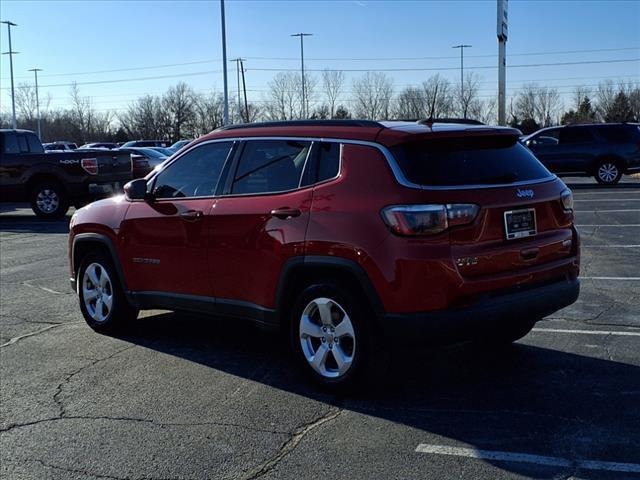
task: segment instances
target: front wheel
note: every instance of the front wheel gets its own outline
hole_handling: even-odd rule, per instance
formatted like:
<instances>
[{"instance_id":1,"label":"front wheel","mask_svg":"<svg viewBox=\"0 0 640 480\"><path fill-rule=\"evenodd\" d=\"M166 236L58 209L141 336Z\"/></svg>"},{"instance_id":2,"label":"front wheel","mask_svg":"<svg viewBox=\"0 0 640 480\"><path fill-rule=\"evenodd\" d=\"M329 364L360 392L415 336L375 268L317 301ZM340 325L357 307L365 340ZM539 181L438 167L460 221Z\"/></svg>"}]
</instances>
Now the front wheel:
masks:
<instances>
[{"instance_id":1,"label":"front wheel","mask_svg":"<svg viewBox=\"0 0 640 480\"><path fill-rule=\"evenodd\" d=\"M37 216L44 219L58 219L64 217L68 211L69 205L68 197L63 187L55 181L45 181L35 186L32 190L30 196L30 201L32 209Z\"/></svg>"},{"instance_id":2,"label":"front wheel","mask_svg":"<svg viewBox=\"0 0 640 480\"><path fill-rule=\"evenodd\" d=\"M309 286L300 293L292 310L291 329L291 342L294 353L305 371L313 381L330 390L343 390L358 384L367 375L375 375L373 337L371 330L373 322L365 318L364 311L357 299L349 290L334 283L323 283Z\"/></svg>"},{"instance_id":3,"label":"front wheel","mask_svg":"<svg viewBox=\"0 0 640 480\"><path fill-rule=\"evenodd\" d=\"M88 325L96 331L103 333L114 333L121 330L137 317L138 311L131 307L127 301L110 258L102 252L89 253L83 260L78 273L77 288L81 311Z\"/></svg>"},{"instance_id":4,"label":"front wheel","mask_svg":"<svg viewBox=\"0 0 640 480\"><path fill-rule=\"evenodd\" d=\"M612 160L606 159L600 161L597 165L596 169L596 173L595 177L598 183L605 185L612 185L617 184L620 180L622 176L622 171L616 162Z\"/></svg>"}]
</instances>

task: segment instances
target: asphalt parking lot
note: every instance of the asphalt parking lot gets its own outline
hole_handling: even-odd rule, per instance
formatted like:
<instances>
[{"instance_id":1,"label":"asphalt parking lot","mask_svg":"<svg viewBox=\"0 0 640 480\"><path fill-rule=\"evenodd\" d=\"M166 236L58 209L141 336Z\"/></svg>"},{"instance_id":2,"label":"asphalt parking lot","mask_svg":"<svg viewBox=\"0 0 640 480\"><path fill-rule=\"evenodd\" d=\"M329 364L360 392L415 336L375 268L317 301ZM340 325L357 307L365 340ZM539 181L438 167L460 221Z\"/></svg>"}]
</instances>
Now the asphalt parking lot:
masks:
<instances>
[{"instance_id":1,"label":"asphalt parking lot","mask_svg":"<svg viewBox=\"0 0 640 480\"><path fill-rule=\"evenodd\" d=\"M640 179L627 179L617 187L600 187L588 179L565 179L575 193L576 222L582 235L582 292L578 303L540 322L532 333L506 351L487 351L467 346L405 354L393 367L391 378L376 390L346 397L324 395L303 382L277 338L246 326L192 315L155 311L144 313L129 334L119 338L96 334L85 325L68 284L66 245L68 219L58 222L39 222L24 205L0 205L0 476L13 479L168 479L393 478L414 479L541 478L640 478Z\"/></svg>"}]
</instances>

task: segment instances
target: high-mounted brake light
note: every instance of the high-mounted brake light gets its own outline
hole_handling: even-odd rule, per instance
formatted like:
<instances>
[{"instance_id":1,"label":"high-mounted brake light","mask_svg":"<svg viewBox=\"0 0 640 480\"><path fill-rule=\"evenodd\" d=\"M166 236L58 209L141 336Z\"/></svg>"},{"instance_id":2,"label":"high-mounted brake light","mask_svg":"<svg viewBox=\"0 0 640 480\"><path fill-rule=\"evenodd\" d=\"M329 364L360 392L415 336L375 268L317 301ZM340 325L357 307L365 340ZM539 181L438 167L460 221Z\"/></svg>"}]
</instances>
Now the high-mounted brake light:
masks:
<instances>
[{"instance_id":1,"label":"high-mounted brake light","mask_svg":"<svg viewBox=\"0 0 640 480\"><path fill-rule=\"evenodd\" d=\"M452 226L467 224L473 222L479 211L479 207L474 204L428 204L426 205L399 205L386 207L382 211L382 215L387 225L394 234L405 236L414 236L427 235L439 233Z\"/></svg>"},{"instance_id":2,"label":"high-mounted brake light","mask_svg":"<svg viewBox=\"0 0 640 480\"><path fill-rule=\"evenodd\" d=\"M88 174L93 175L97 175L98 173L98 162L96 158L84 158L86 159L81 159L81 166Z\"/></svg>"},{"instance_id":3,"label":"high-mounted brake light","mask_svg":"<svg viewBox=\"0 0 640 480\"><path fill-rule=\"evenodd\" d=\"M565 211L573 211L574 206L573 195L571 190L567 189L565 189L561 194L560 200Z\"/></svg>"}]
</instances>

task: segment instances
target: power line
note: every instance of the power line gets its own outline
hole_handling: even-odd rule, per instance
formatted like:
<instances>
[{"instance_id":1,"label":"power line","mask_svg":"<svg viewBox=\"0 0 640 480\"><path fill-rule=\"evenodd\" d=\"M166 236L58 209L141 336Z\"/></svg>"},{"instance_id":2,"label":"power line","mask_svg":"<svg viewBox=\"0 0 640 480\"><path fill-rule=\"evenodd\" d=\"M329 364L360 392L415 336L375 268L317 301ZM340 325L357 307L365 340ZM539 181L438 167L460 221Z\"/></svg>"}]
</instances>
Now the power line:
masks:
<instances>
[{"instance_id":1,"label":"power line","mask_svg":"<svg viewBox=\"0 0 640 480\"><path fill-rule=\"evenodd\" d=\"M51 73L40 76L48 78L52 77L73 76L136 71L197 65L220 62L221 58L187 62L123 68L89 71L85 71L65 73ZM405 61L428 60L437 60L458 59L460 56L423 56L421 57L314 57L306 58L307 61ZM527 52L510 54L510 57L519 56L527 56L550 55L606 52L625 51L635 51L640 50L640 47L626 47L622 48L611 48L580 50L550 51L542 52ZM300 61L299 57L245 57L248 59L254 60L285 61ZM495 58L496 54L483 54L481 55L467 55L467 58ZM27 76L20 76L14 78L23 79L27 79L31 77Z\"/></svg>"},{"instance_id":2,"label":"power line","mask_svg":"<svg viewBox=\"0 0 640 480\"><path fill-rule=\"evenodd\" d=\"M307 71L313 71L317 72L328 71L359 72L398 72L421 71L440 71L459 70L459 67L434 67L430 68L380 68L358 69L307 69ZM589 61L569 62L547 63L510 65L506 68L521 68L532 67L555 66L565 66L593 64L616 63L635 62L639 62L640 58L632 59L608 60L593 60ZM285 71L298 71L295 69L271 68L252 68L253 71L274 71L278 72ZM468 69L498 69L495 65L477 66L465 67Z\"/></svg>"}]
</instances>

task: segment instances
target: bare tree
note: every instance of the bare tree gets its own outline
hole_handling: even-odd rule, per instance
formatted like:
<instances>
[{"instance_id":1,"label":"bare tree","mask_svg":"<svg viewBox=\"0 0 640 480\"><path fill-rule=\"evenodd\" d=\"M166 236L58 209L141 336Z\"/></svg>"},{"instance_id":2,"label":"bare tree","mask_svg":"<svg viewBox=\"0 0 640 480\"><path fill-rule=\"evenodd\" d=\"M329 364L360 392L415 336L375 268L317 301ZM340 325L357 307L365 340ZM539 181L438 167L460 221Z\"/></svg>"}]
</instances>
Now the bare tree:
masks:
<instances>
[{"instance_id":1,"label":"bare tree","mask_svg":"<svg viewBox=\"0 0 640 480\"><path fill-rule=\"evenodd\" d=\"M393 94L393 82L387 75L381 72L367 72L363 77L353 82L355 113L356 117L366 119L384 119L389 118L391 102Z\"/></svg>"},{"instance_id":2,"label":"bare tree","mask_svg":"<svg viewBox=\"0 0 640 480\"><path fill-rule=\"evenodd\" d=\"M396 99L394 112L395 118L410 120L423 118L425 115L424 113L427 107L427 100L422 89L410 86L402 90L398 95Z\"/></svg>"},{"instance_id":3,"label":"bare tree","mask_svg":"<svg viewBox=\"0 0 640 480\"><path fill-rule=\"evenodd\" d=\"M336 110L337 102L342 92L345 80L345 75L343 71L325 69L322 73L322 84L327 103L329 110L329 118L333 118Z\"/></svg>"},{"instance_id":4,"label":"bare tree","mask_svg":"<svg viewBox=\"0 0 640 480\"><path fill-rule=\"evenodd\" d=\"M423 82L422 87L426 103L424 114L426 118L433 117L431 118L447 117L454 113L454 98L453 90L449 81L438 74L430 77L427 81Z\"/></svg>"},{"instance_id":5,"label":"bare tree","mask_svg":"<svg viewBox=\"0 0 640 480\"><path fill-rule=\"evenodd\" d=\"M601 120L608 116L609 112L612 110L618 90L615 86L613 80L608 79L608 80L599 83L596 92L596 111Z\"/></svg>"},{"instance_id":6,"label":"bare tree","mask_svg":"<svg viewBox=\"0 0 640 480\"><path fill-rule=\"evenodd\" d=\"M268 117L272 120L290 120L299 117L301 110L300 96L298 93L298 76L292 72L280 72L273 77L269 84L269 100L267 112Z\"/></svg>"},{"instance_id":7,"label":"bare tree","mask_svg":"<svg viewBox=\"0 0 640 480\"><path fill-rule=\"evenodd\" d=\"M536 119L541 126L546 127L558 124L559 122L559 116L563 109L563 107L560 96L556 88L542 87L538 87L536 99Z\"/></svg>"},{"instance_id":8,"label":"bare tree","mask_svg":"<svg viewBox=\"0 0 640 480\"><path fill-rule=\"evenodd\" d=\"M479 79L477 75L473 72L468 72L464 78L464 89L461 84L457 89L455 95L457 107L457 114L466 119L468 117L471 106L478 101Z\"/></svg>"},{"instance_id":9,"label":"bare tree","mask_svg":"<svg viewBox=\"0 0 640 480\"><path fill-rule=\"evenodd\" d=\"M175 86L170 88L164 95L162 99L162 105L164 113L169 117L170 133L170 140L174 142L186 137L185 125L193 115L195 93L185 82L180 82Z\"/></svg>"},{"instance_id":10,"label":"bare tree","mask_svg":"<svg viewBox=\"0 0 640 480\"><path fill-rule=\"evenodd\" d=\"M193 114L187 126L188 134L189 138L196 138L209 132L223 125L224 117L224 99L221 93L217 92L212 92L209 94L202 94L194 97Z\"/></svg>"}]
</instances>

